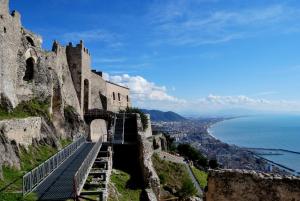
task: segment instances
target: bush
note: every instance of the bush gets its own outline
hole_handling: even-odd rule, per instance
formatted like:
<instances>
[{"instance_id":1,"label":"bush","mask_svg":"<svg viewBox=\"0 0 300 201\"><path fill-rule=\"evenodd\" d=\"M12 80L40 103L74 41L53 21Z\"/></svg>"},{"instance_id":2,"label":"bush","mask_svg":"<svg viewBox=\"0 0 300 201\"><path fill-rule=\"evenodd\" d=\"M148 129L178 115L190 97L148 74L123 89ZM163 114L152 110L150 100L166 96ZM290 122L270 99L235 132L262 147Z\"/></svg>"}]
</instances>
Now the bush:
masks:
<instances>
[{"instance_id":1,"label":"bush","mask_svg":"<svg viewBox=\"0 0 300 201\"><path fill-rule=\"evenodd\" d=\"M181 188L178 193L179 197L185 199L183 198L187 198L193 196L197 194L197 191L192 182L189 178L184 178L184 180Z\"/></svg>"},{"instance_id":2,"label":"bush","mask_svg":"<svg viewBox=\"0 0 300 201\"><path fill-rule=\"evenodd\" d=\"M147 128L149 128L147 127L152 125L148 125L148 119L147 115L138 108L131 108L127 107L126 110L121 110L120 113L135 114L139 114L140 116L144 132Z\"/></svg>"}]
</instances>

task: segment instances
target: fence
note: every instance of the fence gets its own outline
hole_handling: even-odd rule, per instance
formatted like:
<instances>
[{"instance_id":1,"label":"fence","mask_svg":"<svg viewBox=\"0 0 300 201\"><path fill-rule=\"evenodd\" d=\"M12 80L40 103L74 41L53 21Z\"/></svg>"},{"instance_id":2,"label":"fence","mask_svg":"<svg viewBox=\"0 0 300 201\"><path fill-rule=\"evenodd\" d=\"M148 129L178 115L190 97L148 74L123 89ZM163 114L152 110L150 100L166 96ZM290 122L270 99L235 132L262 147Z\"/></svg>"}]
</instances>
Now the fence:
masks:
<instances>
[{"instance_id":1,"label":"fence","mask_svg":"<svg viewBox=\"0 0 300 201\"><path fill-rule=\"evenodd\" d=\"M23 176L23 195L25 195L31 192L35 188L51 173L56 169L71 155L85 142L85 137L81 137L63 149L43 163L34 169Z\"/></svg>"},{"instance_id":2,"label":"fence","mask_svg":"<svg viewBox=\"0 0 300 201\"><path fill-rule=\"evenodd\" d=\"M75 197L79 196L79 195L82 190L89 173L100 150L102 143L102 135L96 144L95 144L90 152L78 170L75 175L73 181L74 195Z\"/></svg>"}]
</instances>

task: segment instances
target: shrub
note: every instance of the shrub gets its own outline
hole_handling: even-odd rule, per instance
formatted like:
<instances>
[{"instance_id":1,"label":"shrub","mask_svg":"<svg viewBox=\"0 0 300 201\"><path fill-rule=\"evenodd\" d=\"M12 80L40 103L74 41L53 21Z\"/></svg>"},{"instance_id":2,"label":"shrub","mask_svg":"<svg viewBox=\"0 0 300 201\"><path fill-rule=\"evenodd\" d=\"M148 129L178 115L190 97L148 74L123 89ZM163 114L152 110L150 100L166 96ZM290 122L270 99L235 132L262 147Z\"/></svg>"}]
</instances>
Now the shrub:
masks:
<instances>
[{"instance_id":1,"label":"shrub","mask_svg":"<svg viewBox=\"0 0 300 201\"><path fill-rule=\"evenodd\" d=\"M193 196L197 194L197 191L192 182L189 178L184 178L182 186L178 193L179 197L182 198L187 198Z\"/></svg>"}]
</instances>

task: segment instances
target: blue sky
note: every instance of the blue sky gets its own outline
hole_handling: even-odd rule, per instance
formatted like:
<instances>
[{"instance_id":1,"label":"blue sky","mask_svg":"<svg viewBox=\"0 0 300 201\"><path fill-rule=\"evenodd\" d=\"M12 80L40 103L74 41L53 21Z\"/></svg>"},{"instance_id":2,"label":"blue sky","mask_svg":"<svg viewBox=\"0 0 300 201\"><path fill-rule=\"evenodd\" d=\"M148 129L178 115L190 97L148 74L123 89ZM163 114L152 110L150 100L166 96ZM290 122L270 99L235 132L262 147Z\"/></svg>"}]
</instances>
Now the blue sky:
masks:
<instances>
[{"instance_id":1,"label":"blue sky","mask_svg":"<svg viewBox=\"0 0 300 201\"><path fill-rule=\"evenodd\" d=\"M93 68L107 73L106 78L119 83L127 85L131 88L134 104L140 107L167 110L172 110L186 114L204 114L227 110L243 108L253 110L288 112L300 112L300 2L295 0L278 1L272 0L131 0L29 0L23 1L11 0L10 7L21 12L23 26L41 35L44 40L44 47L49 50L54 39L66 44L70 41L75 43L82 39L91 52L93 60Z\"/></svg>"}]
</instances>

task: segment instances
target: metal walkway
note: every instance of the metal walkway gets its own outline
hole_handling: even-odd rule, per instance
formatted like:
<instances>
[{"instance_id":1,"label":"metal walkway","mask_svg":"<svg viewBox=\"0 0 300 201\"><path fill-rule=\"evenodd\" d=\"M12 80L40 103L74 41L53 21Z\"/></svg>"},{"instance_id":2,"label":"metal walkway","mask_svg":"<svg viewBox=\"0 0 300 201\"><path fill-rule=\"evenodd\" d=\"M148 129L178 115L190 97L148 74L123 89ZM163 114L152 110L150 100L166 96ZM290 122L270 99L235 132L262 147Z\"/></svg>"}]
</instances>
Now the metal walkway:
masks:
<instances>
[{"instance_id":1,"label":"metal walkway","mask_svg":"<svg viewBox=\"0 0 300 201\"><path fill-rule=\"evenodd\" d=\"M73 180L74 176L82 164L86 157L92 149L95 143L86 142L75 152L65 161L33 191L38 194L39 200L66 200L75 197L74 193Z\"/></svg>"}]
</instances>

